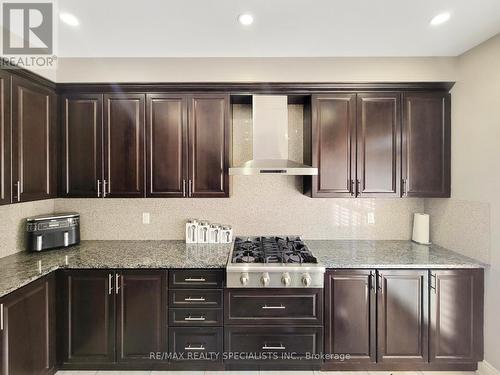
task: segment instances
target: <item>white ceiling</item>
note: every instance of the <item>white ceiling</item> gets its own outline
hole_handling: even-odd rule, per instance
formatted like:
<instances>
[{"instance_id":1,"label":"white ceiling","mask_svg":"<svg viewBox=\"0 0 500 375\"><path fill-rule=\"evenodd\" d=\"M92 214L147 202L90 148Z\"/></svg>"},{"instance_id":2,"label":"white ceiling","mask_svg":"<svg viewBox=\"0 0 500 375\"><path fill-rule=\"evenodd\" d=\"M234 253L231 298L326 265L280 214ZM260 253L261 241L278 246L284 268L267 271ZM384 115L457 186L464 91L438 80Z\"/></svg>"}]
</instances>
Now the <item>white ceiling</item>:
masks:
<instances>
[{"instance_id":1,"label":"white ceiling","mask_svg":"<svg viewBox=\"0 0 500 375\"><path fill-rule=\"evenodd\" d=\"M361 56L456 56L500 32L500 0L272 0L57 0L59 11L70 12L80 20L80 26L72 27L60 22L58 29L58 55L64 57L246 57ZM451 12L451 20L437 27L428 25L433 16L444 11ZM245 11L254 15L255 23L246 28L237 22L237 16Z\"/></svg>"}]
</instances>

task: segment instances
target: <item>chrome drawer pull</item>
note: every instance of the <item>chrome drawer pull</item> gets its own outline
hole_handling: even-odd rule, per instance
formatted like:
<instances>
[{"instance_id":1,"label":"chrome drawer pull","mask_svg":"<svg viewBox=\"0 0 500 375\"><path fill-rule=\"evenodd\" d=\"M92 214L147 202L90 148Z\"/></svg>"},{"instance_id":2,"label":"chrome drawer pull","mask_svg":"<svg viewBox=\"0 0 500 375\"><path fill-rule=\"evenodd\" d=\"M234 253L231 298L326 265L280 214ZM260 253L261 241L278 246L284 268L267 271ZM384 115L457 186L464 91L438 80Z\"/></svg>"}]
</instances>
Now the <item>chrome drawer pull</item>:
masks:
<instances>
[{"instance_id":1,"label":"chrome drawer pull","mask_svg":"<svg viewBox=\"0 0 500 375\"><path fill-rule=\"evenodd\" d=\"M207 280L204 278L185 278L184 282L204 282Z\"/></svg>"},{"instance_id":2,"label":"chrome drawer pull","mask_svg":"<svg viewBox=\"0 0 500 375\"><path fill-rule=\"evenodd\" d=\"M203 351L205 350L205 347L203 345L195 346L190 345L192 344L187 344L189 345L184 348L186 350Z\"/></svg>"},{"instance_id":3,"label":"chrome drawer pull","mask_svg":"<svg viewBox=\"0 0 500 375\"><path fill-rule=\"evenodd\" d=\"M186 321L204 321L207 319L203 316L196 317L188 316L183 319Z\"/></svg>"},{"instance_id":4,"label":"chrome drawer pull","mask_svg":"<svg viewBox=\"0 0 500 375\"><path fill-rule=\"evenodd\" d=\"M188 297L184 299L184 301L189 302L204 302L205 300L205 298L203 297Z\"/></svg>"},{"instance_id":5,"label":"chrome drawer pull","mask_svg":"<svg viewBox=\"0 0 500 375\"><path fill-rule=\"evenodd\" d=\"M281 304L278 306L271 306L265 305L260 308L264 309L286 309L286 306L285 306Z\"/></svg>"},{"instance_id":6,"label":"chrome drawer pull","mask_svg":"<svg viewBox=\"0 0 500 375\"><path fill-rule=\"evenodd\" d=\"M286 348L286 347L280 344L280 346L270 346L266 345L262 346L262 349L265 350L285 350Z\"/></svg>"}]
</instances>

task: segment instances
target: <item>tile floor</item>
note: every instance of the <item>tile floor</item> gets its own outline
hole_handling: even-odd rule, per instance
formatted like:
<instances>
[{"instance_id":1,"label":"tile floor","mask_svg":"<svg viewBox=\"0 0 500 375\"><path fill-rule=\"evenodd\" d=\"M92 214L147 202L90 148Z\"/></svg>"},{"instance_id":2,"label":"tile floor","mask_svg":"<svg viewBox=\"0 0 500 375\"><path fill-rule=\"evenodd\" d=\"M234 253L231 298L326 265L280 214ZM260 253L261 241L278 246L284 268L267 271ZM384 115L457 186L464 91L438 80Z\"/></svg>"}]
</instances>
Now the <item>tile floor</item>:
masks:
<instances>
[{"instance_id":1,"label":"tile floor","mask_svg":"<svg viewBox=\"0 0 500 375\"><path fill-rule=\"evenodd\" d=\"M363 371L355 372L331 372L309 371L58 371L55 375L476 375L476 372L434 372L406 371L384 372L386 371L370 372Z\"/></svg>"}]
</instances>

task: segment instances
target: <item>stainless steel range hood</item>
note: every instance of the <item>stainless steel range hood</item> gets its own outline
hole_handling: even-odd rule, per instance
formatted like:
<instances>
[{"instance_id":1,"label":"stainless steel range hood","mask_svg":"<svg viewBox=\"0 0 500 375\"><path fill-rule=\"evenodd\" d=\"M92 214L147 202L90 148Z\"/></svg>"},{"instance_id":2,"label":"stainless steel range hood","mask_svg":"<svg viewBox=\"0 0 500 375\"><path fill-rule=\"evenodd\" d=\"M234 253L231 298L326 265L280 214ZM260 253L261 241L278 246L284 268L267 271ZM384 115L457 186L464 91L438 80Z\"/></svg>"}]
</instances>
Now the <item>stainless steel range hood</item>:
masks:
<instances>
[{"instance_id":1,"label":"stainless steel range hood","mask_svg":"<svg viewBox=\"0 0 500 375\"><path fill-rule=\"evenodd\" d=\"M318 169L288 159L288 103L287 96L267 95L254 95L252 99L253 127L253 159L245 162L241 165L229 168L229 175L248 175L269 174L292 175L318 175Z\"/></svg>"}]
</instances>

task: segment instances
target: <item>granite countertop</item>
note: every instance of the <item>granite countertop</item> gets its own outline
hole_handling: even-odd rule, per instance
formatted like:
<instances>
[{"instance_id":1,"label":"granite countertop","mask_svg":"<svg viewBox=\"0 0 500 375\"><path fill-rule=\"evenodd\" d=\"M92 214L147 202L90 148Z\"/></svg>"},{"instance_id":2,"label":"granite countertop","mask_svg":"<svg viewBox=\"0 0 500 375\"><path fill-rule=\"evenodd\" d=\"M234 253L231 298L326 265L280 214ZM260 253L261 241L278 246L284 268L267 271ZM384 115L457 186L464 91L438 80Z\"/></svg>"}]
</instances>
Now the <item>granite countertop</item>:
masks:
<instances>
[{"instance_id":1,"label":"granite countertop","mask_svg":"<svg viewBox=\"0 0 500 375\"><path fill-rule=\"evenodd\" d=\"M321 264L328 268L431 268L435 269L466 268L485 268L484 264L474 259L459 254L455 252L436 245L420 245L410 241L377 240L305 240L306 244Z\"/></svg>"},{"instance_id":2,"label":"granite countertop","mask_svg":"<svg viewBox=\"0 0 500 375\"><path fill-rule=\"evenodd\" d=\"M180 241L82 241L80 245L67 249L53 250L40 253L30 253L22 252L0 259L0 297L5 295L55 270L63 268L76 269L116 269L149 268L157 269L166 268L225 268L232 244L217 245L207 244L190 245ZM321 264L328 268L483 268L484 264L435 245L427 246L415 244L409 241L305 240L306 243Z\"/></svg>"}]
</instances>

